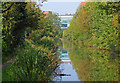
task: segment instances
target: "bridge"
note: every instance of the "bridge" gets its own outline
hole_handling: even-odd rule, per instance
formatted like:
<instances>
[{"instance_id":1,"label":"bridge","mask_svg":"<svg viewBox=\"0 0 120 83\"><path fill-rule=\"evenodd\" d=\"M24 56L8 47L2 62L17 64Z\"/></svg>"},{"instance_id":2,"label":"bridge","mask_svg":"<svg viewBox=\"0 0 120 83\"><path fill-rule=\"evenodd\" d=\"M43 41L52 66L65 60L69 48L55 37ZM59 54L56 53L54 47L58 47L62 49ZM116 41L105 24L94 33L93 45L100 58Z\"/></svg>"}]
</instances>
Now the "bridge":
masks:
<instances>
[{"instance_id":1,"label":"bridge","mask_svg":"<svg viewBox=\"0 0 120 83\"><path fill-rule=\"evenodd\" d=\"M61 19L61 29L66 29L70 26L70 22L73 16L74 15L61 15L57 16Z\"/></svg>"}]
</instances>

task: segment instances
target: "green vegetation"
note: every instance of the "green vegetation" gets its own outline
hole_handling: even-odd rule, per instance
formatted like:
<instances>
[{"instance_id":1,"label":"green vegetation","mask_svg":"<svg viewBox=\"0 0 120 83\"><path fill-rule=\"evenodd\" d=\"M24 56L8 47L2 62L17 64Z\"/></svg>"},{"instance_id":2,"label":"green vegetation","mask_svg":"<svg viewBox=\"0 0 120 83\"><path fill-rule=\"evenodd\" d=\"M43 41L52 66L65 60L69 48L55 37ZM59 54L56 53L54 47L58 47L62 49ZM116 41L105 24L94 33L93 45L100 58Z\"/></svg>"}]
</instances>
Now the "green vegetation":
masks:
<instances>
[{"instance_id":1,"label":"green vegetation","mask_svg":"<svg viewBox=\"0 0 120 83\"><path fill-rule=\"evenodd\" d=\"M86 3L85 6L80 6L77 11L72 20L70 24L72 25L64 32L64 37L68 37L68 39L70 39L69 37L72 37L72 40L78 41L85 44L85 45L92 46L96 47L96 48L109 50L118 51L119 44L118 41L119 38L118 37L119 26L118 21L118 12L113 13L109 14L107 14L107 12L111 12L111 10L104 9L104 7L106 8L107 6L112 4L113 5L116 7L120 4L118 3L109 3L102 2L98 3ZM115 10L118 11L118 9Z\"/></svg>"},{"instance_id":2,"label":"green vegetation","mask_svg":"<svg viewBox=\"0 0 120 83\"><path fill-rule=\"evenodd\" d=\"M2 58L3 64L11 58L16 57L15 61L11 64L3 69L2 75L3 81L48 81L52 81L52 75L55 70L58 66L59 60L58 61L59 54L57 51L59 46L60 49L65 49L69 51L70 58L75 69L76 69L79 79L83 81L118 81L118 74L120 71L118 68L118 60L120 49L119 50L120 45L119 41L120 37L119 34L120 26L119 28L120 22L120 3L106 2L88 2L84 5L80 5L78 9L70 23L70 27L66 30L60 30L60 20L57 14L50 13L45 15L43 13L40 9L40 6L35 3L22 2L2 2L2 15L0 14L2 18ZM65 38L64 42L60 41L60 38ZM69 39L71 41L65 41Z\"/></svg>"},{"instance_id":3,"label":"green vegetation","mask_svg":"<svg viewBox=\"0 0 120 83\"><path fill-rule=\"evenodd\" d=\"M23 2L2 2L2 14L3 12L2 21L3 19L2 26L2 59L4 64L7 60L8 60L13 57L16 57L15 61L9 66L3 69L3 77L2 75L3 81L51 81L52 79L52 73L54 72L58 65L58 55L57 51L58 47L58 43L56 43L56 39L57 41L61 36L62 38L62 31L60 31L60 20L56 14L48 13L50 14L44 15L43 13L40 9L40 6L35 3Z\"/></svg>"},{"instance_id":4,"label":"green vegetation","mask_svg":"<svg viewBox=\"0 0 120 83\"><path fill-rule=\"evenodd\" d=\"M80 80L83 81L116 81L120 80L118 78L118 63L117 59L113 58L115 57L113 56L117 54L112 54L111 52L103 50L99 50L94 48L85 46L79 43L67 41L64 41L63 44L63 48L64 50L68 50L69 54L72 64L76 71Z\"/></svg>"},{"instance_id":5,"label":"green vegetation","mask_svg":"<svg viewBox=\"0 0 120 83\"><path fill-rule=\"evenodd\" d=\"M119 32L120 28L119 27L120 24L119 15L120 10L119 12L120 6L119 8L120 3L118 2L115 3L111 2L88 2L83 6L80 5L78 9L70 23L70 26L67 31L66 29L63 33L64 38L66 38L70 40L72 40L72 49L71 53L69 54L73 64L74 64L75 69L76 69L80 79L84 81L118 81L118 74L120 71L118 68L118 60L120 49L119 50L120 45L119 41L120 37L118 34L120 34Z\"/></svg>"}]
</instances>

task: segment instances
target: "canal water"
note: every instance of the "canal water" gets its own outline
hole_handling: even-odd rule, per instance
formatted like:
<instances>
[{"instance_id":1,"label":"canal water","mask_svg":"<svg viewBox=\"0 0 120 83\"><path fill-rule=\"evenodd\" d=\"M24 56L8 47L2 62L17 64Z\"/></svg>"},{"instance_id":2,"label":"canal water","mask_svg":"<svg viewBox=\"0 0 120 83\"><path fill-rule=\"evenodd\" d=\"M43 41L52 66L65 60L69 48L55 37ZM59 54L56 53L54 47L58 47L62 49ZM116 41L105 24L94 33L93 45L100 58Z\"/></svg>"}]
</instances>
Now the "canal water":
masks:
<instances>
[{"instance_id":1,"label":"canal water","mask_svg":"<svg viewBox=\"0 0 120 83\"><path fill-rule=\"evenodd\" d=\"M59 50L58 50L60 54L61 63L60 63L58 68L56 70L58 74L54 77L53 81L118 81L118 72L119 74L118 65L117 54L109 51L103 50L99 50L92 47L89 47L78 43L74 43L69 41L63 41L59 47Z\"/></svg>"},{"instance_id":2,"label":"canal water","mask_svg":"<svg viewBox=\"0 0 120 83\"><path fill-rule=\"evenodd\" d=\"M59 58L61 59L61 63L60 63L58 68L59 72L58 73L59 75L54 78L53 81L80 81L76 72L76 71L73 66L69 57L69 53L68 50L64 50L60 49L58 50L60 53L60 57Z\"/></svg>"}]
</instances>

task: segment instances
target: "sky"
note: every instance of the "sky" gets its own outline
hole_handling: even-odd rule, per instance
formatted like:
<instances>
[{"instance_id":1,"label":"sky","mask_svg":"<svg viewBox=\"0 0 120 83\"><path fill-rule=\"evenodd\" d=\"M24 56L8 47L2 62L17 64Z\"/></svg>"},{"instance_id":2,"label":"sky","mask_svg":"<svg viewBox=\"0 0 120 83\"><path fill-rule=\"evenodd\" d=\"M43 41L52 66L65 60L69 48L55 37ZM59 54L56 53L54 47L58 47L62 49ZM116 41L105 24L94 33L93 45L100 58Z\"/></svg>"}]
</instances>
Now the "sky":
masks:
<instances>
[{"instance_id":1,"label":"sky","mask_svg":"<svg viewBox=\"0 0 120 83\"><path fill-rule=\"evenodd\" d=\"M47 2L79 2L84 1L86 0L47 0Z\"/></svg>"},{"instance_id":2,"label":"sky","mask_svg":"<svg viewBox=\"0 0 120 83\"><path fill-rule=\"evenodd\" d=\"M80 4L80 2L46 2L48 3L43 3L43 6L41 8L42 11L51 11L55 13L58 13L60 15L67 14L71 14L69 13L74 14L75 14L75 13L77 9ZM56 1L57 1L58 0L56 0Z\"/></svg>"},{"instance_id":3,"label":"sky","mask_svg":"<svg viewBox=\"0 0 120 83\"><path fill-rule=\"evenodd\" d=\"M68 14L76 14L74 13L78 10L77 9L81 2L87 1L85 0L47 0L47 2L44 2L42 7L41 8L42 11L52 11L54 13L58 13L59 15Z\"/></svg>"}]
</instances>

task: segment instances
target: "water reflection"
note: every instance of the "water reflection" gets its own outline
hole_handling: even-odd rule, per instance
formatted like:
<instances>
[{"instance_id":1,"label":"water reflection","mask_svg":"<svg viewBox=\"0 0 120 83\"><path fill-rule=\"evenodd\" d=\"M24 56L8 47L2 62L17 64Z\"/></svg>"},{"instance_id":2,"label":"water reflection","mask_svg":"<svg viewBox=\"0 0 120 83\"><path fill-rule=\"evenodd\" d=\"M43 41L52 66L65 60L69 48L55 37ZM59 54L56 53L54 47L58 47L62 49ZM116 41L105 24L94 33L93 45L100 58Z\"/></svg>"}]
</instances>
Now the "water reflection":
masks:
<instances>
[{"instance_id":1,"label":"water reflection","mask_svg":"<svg viewBox=\"0 0 120 83\"><path fill-rule=\"evenodd\" d=\"M74 43L69 41L65 41L63 45L64 45L63 47L69 51L69 56L73 66L75 69L78 75L78 76L81 81L118 81L118 65L117 56L116 58L117 54L115 52L111 52L106 50L99 50L92 47L89 47L78 43Z\"/></svg>"},{"instance_id":2,"label":"water reflection","mask_svg":"<svg viewBox=\"0 0 120 83\"><path fill-rule=\"evenodd\" d=\"M60 69L60 74L66 74L70 76L60 76L60 80L63 81L79 81L80 78L80 81L118 81L118 72L119 74L118 65L117 54L114 52L106 50L100 50L93 47L86 46L78 43L74 43L69 41L64 41L62 45L63 45L59 50L59 51L61 54L60 59L61 57L61 63L58 70ZM60 49L64 49L62 50L60 50Z\"/></svg>"},{"instance_id":3,"label":"water reflection","mask_svg":"<svg viewBox=\"0 0 120 83\"><path fill-rule=\"evenodd\" d=\"M78 78L77 74L71 63L71 61L68 55L68 50L62 50L58 49L58 50L60 53L61 54L59 58L61 59L61 62L59 66L56 70L57 73L53 80L54 81L80 81Z\"/></svg>"},{"instance_id":4,"label":"water reflection","mask_svg":"<svg viewBox=\"0 0 120 83\"><path fill-rule=\"evenodd\" d=\"M62 60L70 60L69 56L68 55L68 51L66 50L62 50L60 51L61 55L59 58Z\"/></svg>"}]
</instances>

